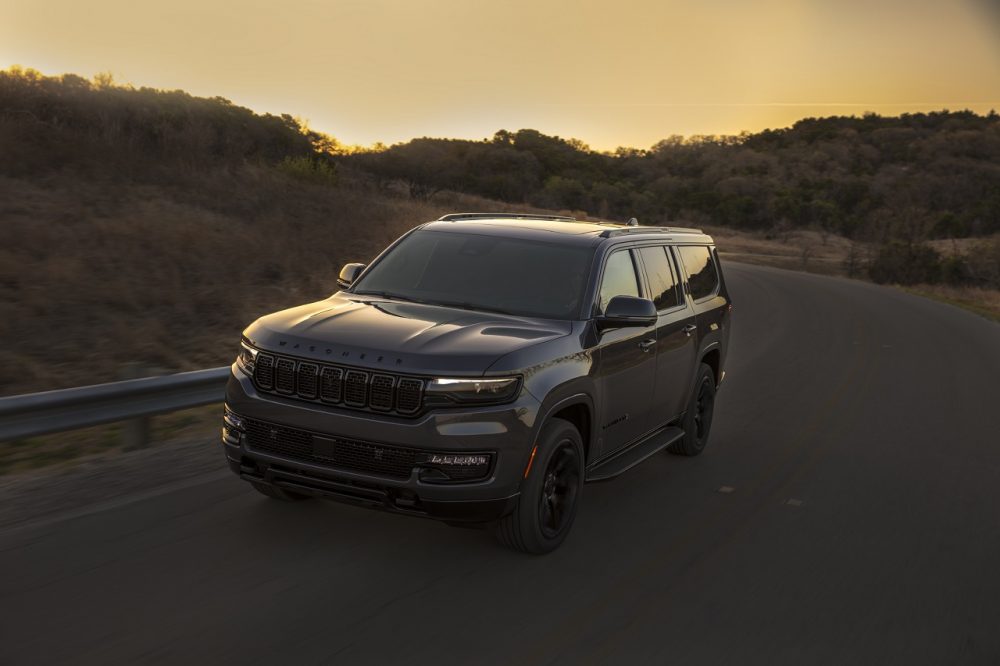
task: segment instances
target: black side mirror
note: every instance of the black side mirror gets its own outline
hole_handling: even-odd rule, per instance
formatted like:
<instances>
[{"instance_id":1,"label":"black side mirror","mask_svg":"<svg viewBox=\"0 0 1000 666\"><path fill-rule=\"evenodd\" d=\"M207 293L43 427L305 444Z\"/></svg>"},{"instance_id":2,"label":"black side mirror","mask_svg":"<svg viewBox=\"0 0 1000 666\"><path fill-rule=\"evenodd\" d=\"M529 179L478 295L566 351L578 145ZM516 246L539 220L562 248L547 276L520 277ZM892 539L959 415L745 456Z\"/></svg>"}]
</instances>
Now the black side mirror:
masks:
<instances>
[{"instance_id":1,"label":"black side mirror","mask_svg":"<svg viewBox=\"0 0 1000 666\"><path fill-rule=\"evenodd\" d=\"M338 284L341 288L346 288L351 286L363 270L366 268L366 264L360 263L347 263L342 269L337 280Z\"/></svg>"},{"instance_id":2,"label":"black side mirror","mask_svg":"<svg viewBox=\"0 0 1000 666\"><path fill-rule=\"evenodd\" d=\"M633 327L644 327L654 325L657 320L657 312L654 303L650 300L637 297L620 295L613 297L608 304L604 315L597 318L597 326L601 331L612 328Z\"/></svg>"}]
</instances>

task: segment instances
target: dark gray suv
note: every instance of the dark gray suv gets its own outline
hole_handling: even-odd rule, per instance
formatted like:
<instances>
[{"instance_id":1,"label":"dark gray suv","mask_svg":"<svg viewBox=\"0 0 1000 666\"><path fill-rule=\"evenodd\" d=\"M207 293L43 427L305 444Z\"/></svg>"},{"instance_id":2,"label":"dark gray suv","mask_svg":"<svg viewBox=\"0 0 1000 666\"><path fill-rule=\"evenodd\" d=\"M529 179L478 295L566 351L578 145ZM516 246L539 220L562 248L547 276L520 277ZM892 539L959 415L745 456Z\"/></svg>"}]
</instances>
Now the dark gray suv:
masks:
<instances>
[{"instance_id":1,"label":"dark gray suv","mask_svg":"<svg viewBox=\"0 0 1000 666\"><path fill-rule=\"evenodd\" d=\"M695 229L585 223L562 217L509 214L454 214L417 227L398 239L369 265L347 264L339 276L341 290L327 299L264 316L246 328L227 391L222 440L232 470L268 497L289 501L317 496L464 525L493 525L502 543L527 552L545 553L559 546L571 528L583 483L610 479L662 450L689 456L702 452L708 440L716 391L723 378L732 308L712 239Z\"/></svg>"}]
</instances>

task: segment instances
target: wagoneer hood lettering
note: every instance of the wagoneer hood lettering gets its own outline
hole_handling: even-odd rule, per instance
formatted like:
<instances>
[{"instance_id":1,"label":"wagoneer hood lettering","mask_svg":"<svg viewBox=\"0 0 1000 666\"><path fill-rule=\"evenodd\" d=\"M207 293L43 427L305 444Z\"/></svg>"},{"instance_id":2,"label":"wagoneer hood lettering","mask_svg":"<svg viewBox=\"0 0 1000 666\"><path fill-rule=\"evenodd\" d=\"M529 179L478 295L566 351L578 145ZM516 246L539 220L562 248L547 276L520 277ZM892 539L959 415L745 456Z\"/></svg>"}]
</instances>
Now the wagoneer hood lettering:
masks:
<instances>
[{"instance_id":1,"label":"wagoneer hood lettering","mask_svg":"<svg viewBox=\"0 0 1000 666\"><path fill-rule=\"evenodd\" d=\"M262 317L249 327L245 334L250 342L262 349L329 362L415 374L441 373L480 374L501 356L528 346L567 335L571 332L570 322L528 320L517 317L424 304L391 301L374 298L347 298L338 294L326 300L299 306Z\"/></svg>"}]
</instances>

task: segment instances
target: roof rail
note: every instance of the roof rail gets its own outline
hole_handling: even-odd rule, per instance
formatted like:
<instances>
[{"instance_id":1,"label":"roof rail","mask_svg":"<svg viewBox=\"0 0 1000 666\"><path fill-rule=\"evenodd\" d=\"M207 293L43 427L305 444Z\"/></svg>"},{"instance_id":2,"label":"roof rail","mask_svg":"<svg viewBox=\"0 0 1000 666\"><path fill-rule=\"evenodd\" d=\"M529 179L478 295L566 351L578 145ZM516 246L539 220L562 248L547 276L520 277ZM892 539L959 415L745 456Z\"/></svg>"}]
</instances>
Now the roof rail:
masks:
<instances>
[{"instance_id":1,"label":"roof rail","mask_svg":"<svg viewBox=\"0 0 1000 666\"><path fill-rule=\"evenodd\" d=\"M576 221L575 217L526 213L454 213L441 216L437 221L453 221L483 219L529 219L572 222Z\"/></svg>"},{"instance_id":2,"label":"roof rail","mask_svg":"<svg viewBox=\"0 0 1000 666\"><path fill-rule=\"evenodd\" d=\"M605 238L609 238L617 236L644 233L703 233L702 229L678 227L659 227L637 226L629 226L604 230L599 236Z\"/></svg>"}]
</instances>

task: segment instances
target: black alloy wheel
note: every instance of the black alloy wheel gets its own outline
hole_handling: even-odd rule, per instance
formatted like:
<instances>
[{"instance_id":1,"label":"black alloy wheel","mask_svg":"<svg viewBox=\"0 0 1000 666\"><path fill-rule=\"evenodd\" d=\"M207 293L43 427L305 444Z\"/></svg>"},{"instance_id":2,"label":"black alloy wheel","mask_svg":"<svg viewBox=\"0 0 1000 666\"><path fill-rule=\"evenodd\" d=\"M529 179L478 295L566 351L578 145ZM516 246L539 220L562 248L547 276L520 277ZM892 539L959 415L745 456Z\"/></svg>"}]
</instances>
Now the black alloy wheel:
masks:
<instances>
[{"instance_id":1,"label":"black alloy wheel","mask_svg":"<svg viewBox=\"0 0 1000 666\"><path fill-rule=\"evenodd\" d=\"M517 502L513 510L499 520L496 526L496 534L501 543L513 549L532 554L542 554L552 551L562 543L569 533L577 512L584 475L583 443L579 432L573 424L560 418L553 418L542 427L533 448L534 454L526 462L526 468Z\"/></svg>"},{"instance_id":2,"label":"black alloy wheel","mask_svg":"<svg viewBox=\"0 0 1000 666\"><path fill-rule=\"evenodd\" d=\"M565 439L559 444L544 473L542 490L539 503L539 524L544 535L550 539L556 538L567 526L568 518L574 515L576 501L580 484L580 469L579 458L574 443Z\"/></svg>"},{"instance_id":3,"label":"black alloy wheel","mask_svg":"<svg viewBox=\"0 0 1000 666\"><path fill-rule=\"evenodd\" d=\"M681 423L685 433L683 437L669 446L667 450L671 453L679 455L694 456L700 454L708 443L714 411L714 406L716 391L715 374L711 367L706 364L701 364L693 386L689 404Z\"/></svg>"}]
</instances>

